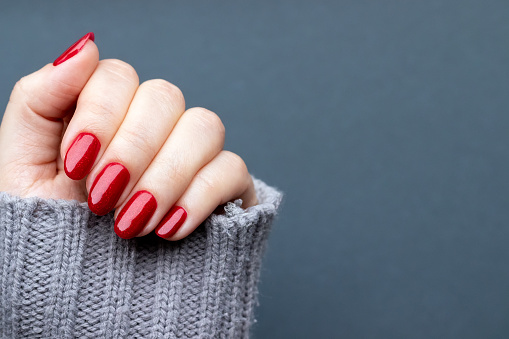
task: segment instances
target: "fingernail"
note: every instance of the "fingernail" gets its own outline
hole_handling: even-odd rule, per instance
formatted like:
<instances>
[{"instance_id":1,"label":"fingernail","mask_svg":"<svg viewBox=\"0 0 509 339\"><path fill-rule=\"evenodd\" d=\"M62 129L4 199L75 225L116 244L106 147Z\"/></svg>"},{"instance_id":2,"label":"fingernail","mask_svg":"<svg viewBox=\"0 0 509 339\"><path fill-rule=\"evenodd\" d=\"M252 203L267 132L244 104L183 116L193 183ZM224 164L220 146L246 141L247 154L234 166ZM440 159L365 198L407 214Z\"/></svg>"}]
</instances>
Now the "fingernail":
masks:
<instances>
[{"instance_id":1,"label":"fingernail","mask_svg":"<svg viewBox=\"0 0 509 339\"><path fill-rule=\"evenodd\" d=\"M158 236L166 239L172 237L178 230L182 225L186 219L187 213L185 209L179 206L174 206L165 216L162 220L157 227L155 232Z\"/></svg>"},{"instance_id":2,"label":"fingernail","mask_svg":"<svg viewBox=\"0 0 509 339\"><path fill-rule=\"evenodd\" d=\"M89 40L94 41L95 37L93 32L89 32L72 45L53 62L53 66L56 66L66 61L74 56L80 52Z\"/></svg>"},{"instance_id":3,"label":"fingernail","mask_svg":"<svg viewBox=\"0 0 509 339\"><path fill-rule=\"evenodd\" d=\"M110 212L115 206L128 183L130 178L130 174L126 167L119 163L111 163L106 165L96 178L91 188L88 199L88 204L91 211L98 215L104 215Z\"/></svg>"},{"instance_id":4,"label":"fingernail","mask_svg":"<svg viewBox=\"0 0 509 339\"><path fill-rule=\"evenodd\" d=\"M154 213L157 207L157 203L155 197L150 192L142 190L135 193L123 208L116 219L114 229L116 234L123 239L129 239L134 237L141 232Z\"/></svg>"},{"instance_id":5,"label":"fingernail","mask_svg":"<svg viewBox=\"0 0 509 339\"><path fill-rule=\"evenodd\" d=\"M69 148L66 154L64 162L64 170L68 177L74 180L81 180L89 173L93 165L100 150L101 146L100 142L96 136L90 133L82 133L78 135Z\"/></svg>"}]
</instances>

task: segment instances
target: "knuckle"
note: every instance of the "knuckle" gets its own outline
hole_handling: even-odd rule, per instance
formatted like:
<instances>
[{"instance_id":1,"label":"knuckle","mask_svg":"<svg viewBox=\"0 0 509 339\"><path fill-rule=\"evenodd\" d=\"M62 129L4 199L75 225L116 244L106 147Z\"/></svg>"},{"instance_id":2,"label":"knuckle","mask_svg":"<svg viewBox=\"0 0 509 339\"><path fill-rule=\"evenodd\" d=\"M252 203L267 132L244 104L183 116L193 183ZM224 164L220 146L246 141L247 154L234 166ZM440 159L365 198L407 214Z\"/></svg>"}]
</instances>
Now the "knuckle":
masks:
<instances>
[{"instance_id":1,"label":"knuckle","mask_svg":"<svg viewBox=\"0 0 509 339\"><path fill-rule=\"evenodd\" d=\"M127 128L123 130L121 134L119 132L119 136L126 145L126 149L130 151L134 149L136 154L142 154L148 158L152 158L155 154L155 152L151 144L147 140L147 135L150 135L148 131L141 125L138 125L136 131Z\"/></svg>"},{"instance_id":2,"label":"knuckle","mask_svg":"<svg viewBox=\"0 0 509 339\"><path fill-rule=\"evenodd\" d=\"M115 76L116 76L122 80L137 83L139 82L139 78L137 73L133 66L121 60L115 59L106 59L100 61L99 66Z\"/></svg>"},{"instance_id":3,"label":"knuckle","mask_svg":"<svg viewBox=\"0 0 509 339\"><path fill-rule=\"evenodd\" d=\"M183 171L183 166L178 162L174 162L173 165L167 167L169 176L171 177L173 181L183 183L181 182L186 182L187 176L184 170Z\"/></svg>"},{"instance_id":4,"label":"knuckle","mask_svg":"<svg viewBox=\"0 0 509 339\"><path fill-rule=\"evenodd\" d=\"M34 91L34 83L31 75L27 75L18 80L14 86L13 90L9 99L10 102L20 102L25 104L30 111L35 112L41 110L48 111L61 111L69 108L69 102L74 101L81 89L81 87L69 81L52 79L46 87L44 96L37 95L37 90Z\"/></svg>"},{"instance_id":5,"label":"knuckle","mask_svg":"<svg viewBox=\"0 0 509 339\"><path fill-rule=\"evenodd\" d=\"M18 80L15 84L9 98L9 103L15 104L21 106L22 108L19 112L23 117L23 121L35 123L34 117L42 111L40 110L57 112L67 108L67 105L58 104L62 100L52 100L55 98L63 98L66 92L54 91L53 86L49 86L44 96L40 96L36 95L37 92L33 90L33 83L31 79L31 75L27 75ZM50 117L50 114L43 115Z\"/></svg>"},{"instance_id":6,"label":"knuckle","mask_svg":"<svg viewBox=\"0 0 509 339\"><path fill-rule=\"evenodd\" d=\"M181 183L186 182L188 179L186 174L185 167L180 157L166 157L158 160L158 166L164 169L164 173L172 182L176 182Z\"/></svg>"},{"instance_id":7,"label":"knuckle","mask_svg":"<svg viewBox=\"0 0 509 339\"><path fill-rule=\"evenodd\" d=\"M15 99L13 98L20 98L25 99L29 97L26 88L27 76L24 76L15 83L11 96L10 100L14 101Z\"/></svg>"},{"instance_id":8,"label":"knuckle","mask_svg":"<svg viewBox=\"0 0 509 339\"><path fill-rule=\"evenodd\" d=\"M94 117L100 117L96 123L101 124L108 126L115 121L117 116L119 115L118 108L114 102L105 98L92 98L94 99L79 100L79 104L87 113ZM90 119L91 122L97 119Z\"/></svg>"},{"instance_id":9,"label":"knuckle","mask_svg":"<svg viewBox=\"0 0 509 339\"><path fill-rule=\"evenodd\" d=\"M244 177L248 175L248 171L247 166L242 158L238 155L232 152L228 151L223 151L223 155L228 167L235 173L239 173L242 177Z\"/></svg>"},{"instance_id":10,"label":"knuckle","mask_svg":"<svg viewBox=\"0 0 509 339\"><path fill-rule=\"evenodd\" d=\"M214 196L214 192L217 192L217 180L214 179L218 176L212 175L214 174L209 172L211 171L201 171L196 174L196 177L199 183L197 186L200 190L203 195L208 196Z\"/></svg>"},{"instance_id":11,"label":"knuckle","mask_svg":"<svg viewBox=\"0 0 509 339\"><path fill-rule=\"evenodd\" d=\"M183 110L185 106L185 101L184 96L181 90L175 85L163 79L152 79L144 82L140 87L147 90L154 98L156 100L160 101L161 104L171 106L179 110Z\"/></svg>"},{"instance_id":12,"label":"knuckle","mask_svg":"<svg viewBox=\"0 0 509 339\"><path fill-rule=\"evenodd\" d=\"M211 132L220 137L220 140L224 141L225 131L225 127L220 118L217 114L207 109L199 107L190 108L189 112L192 116L196 124L204 130Z\"/></svg>"}]
</instances>

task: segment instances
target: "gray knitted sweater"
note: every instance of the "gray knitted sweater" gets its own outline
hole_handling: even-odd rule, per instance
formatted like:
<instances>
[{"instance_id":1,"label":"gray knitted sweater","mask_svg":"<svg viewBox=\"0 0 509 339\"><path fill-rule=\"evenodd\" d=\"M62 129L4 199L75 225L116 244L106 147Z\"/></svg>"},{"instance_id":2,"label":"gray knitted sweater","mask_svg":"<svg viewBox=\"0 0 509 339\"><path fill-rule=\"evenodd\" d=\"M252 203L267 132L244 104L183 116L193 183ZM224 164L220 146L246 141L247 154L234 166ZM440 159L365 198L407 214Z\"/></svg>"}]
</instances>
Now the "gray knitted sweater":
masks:
<instances>
[{"instance_id":1,"label":"gray knitted sweater","mask_svg":"<svg viewBox=\"0 0 509 339\"><path fill-rule=\"evenodd\" d=\"M259 204L245 210L239 207L239 201L227 205L223 215L213 214L188 237L178 242L168 242L151 235L129 240L120 239L113 231L112 214L102 217L95 216L83 202L14 197L0 191L0 332L3 338L247 338L252 323L261 260L268 233L282 197L280 192L254 178Z\"/></svg>"}]
</instances>

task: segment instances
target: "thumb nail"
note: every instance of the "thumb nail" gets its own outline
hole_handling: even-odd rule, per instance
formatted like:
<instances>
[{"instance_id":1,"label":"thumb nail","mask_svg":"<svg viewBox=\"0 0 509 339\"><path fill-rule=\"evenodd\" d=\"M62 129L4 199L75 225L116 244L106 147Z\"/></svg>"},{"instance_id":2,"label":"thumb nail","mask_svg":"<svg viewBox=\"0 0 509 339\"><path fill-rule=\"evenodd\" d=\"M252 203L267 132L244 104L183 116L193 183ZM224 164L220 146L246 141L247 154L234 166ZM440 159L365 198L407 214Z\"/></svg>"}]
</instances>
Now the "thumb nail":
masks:
<instances>
[{"instance_id":1,"label":"thumb nail","mask_svg":"<svg viewBox=\"0 0 509 339\"><path fill-rule=\"evenodd\" d=\"M77 41L72 45L53 62L53 66L56 66L68 60L79 53L83 48L85 45L89 40L94 41L95 37L93 32L89 32Z\"/></svg>"}]
</instances>

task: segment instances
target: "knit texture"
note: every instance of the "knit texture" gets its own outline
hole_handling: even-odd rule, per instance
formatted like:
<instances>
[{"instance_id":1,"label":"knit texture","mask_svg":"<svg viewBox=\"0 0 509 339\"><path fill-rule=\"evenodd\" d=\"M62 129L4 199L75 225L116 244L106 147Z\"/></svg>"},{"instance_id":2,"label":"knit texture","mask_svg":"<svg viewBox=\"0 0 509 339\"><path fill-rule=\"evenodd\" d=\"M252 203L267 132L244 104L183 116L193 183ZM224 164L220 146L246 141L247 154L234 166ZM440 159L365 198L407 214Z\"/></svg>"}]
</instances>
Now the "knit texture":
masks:
<instances>
[{"instance_id":1,"label":"knit texture","mask_svg":"<svg viewBox=\"0 0 509 339\"><path fill-rule=\"evenodd\" d=\"M165 241L153 235L127 240L117 237L113 231L112 213L100 218L89 211L87 204L73 201L15 197L0 191L0 332L3 338L247 338L252 323L262 256L271 224L275 216L282 197L281 192L254 178L259 204L247 209L239 207L241 202L229 203L225 208L225 214L213 214L188 237L178 242Z\"/></svg>"}]
</instances>

